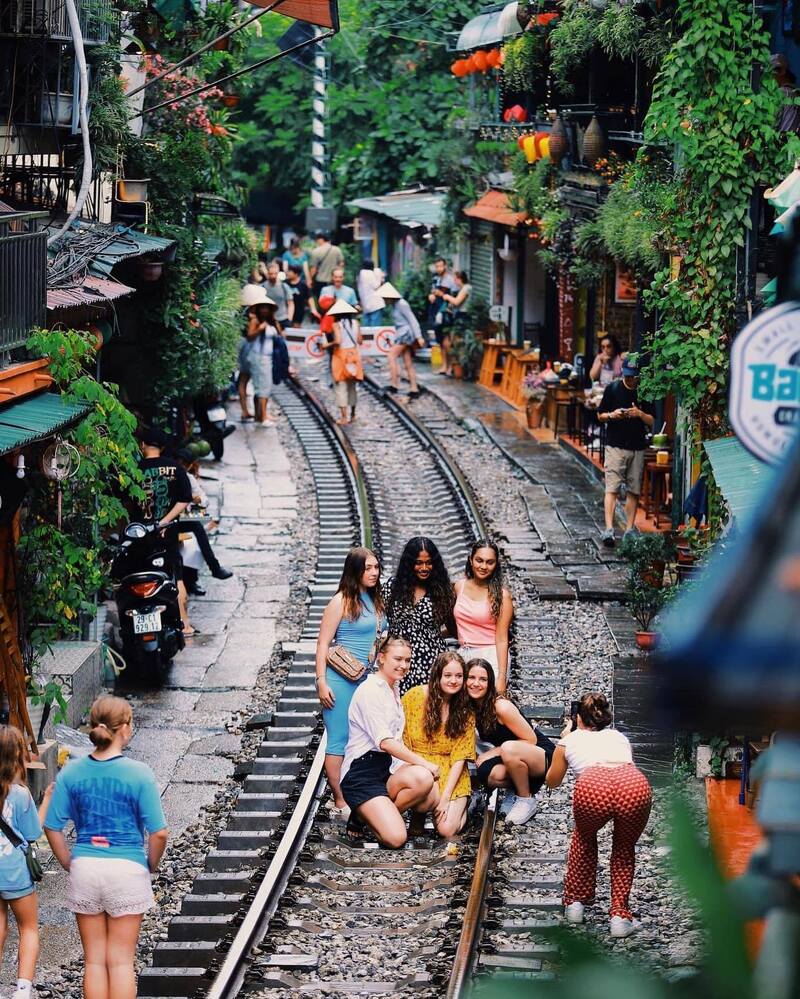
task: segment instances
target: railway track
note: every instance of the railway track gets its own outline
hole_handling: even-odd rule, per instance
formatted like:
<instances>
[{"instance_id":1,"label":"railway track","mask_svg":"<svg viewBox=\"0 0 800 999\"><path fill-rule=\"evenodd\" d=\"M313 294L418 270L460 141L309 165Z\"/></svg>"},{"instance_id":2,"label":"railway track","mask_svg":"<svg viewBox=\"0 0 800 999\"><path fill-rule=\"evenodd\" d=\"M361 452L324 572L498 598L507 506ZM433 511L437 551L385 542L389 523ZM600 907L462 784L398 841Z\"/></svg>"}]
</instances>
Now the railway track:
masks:
<instances>
[{"instance_id":1,"label":"railway track","mask_svg":"<svg viewBox=\"0 0 800 999\"><path fill-rule=\"evenodd\" d=\"M140 978L139 995L224 998L240 994L280 997L300 993L334 995L399 995L405 993L458 996L473 970L485 915L495 816L493 796L477 845L469 837L449 848L434 839L418 840L394 854L346 841L342 823L331 821L324 806L324 738L314 686L314 645L322 611L336 588L345 553L356 542L373 546L390 565L398 556L401 537L393 533L380 497L373 496L357 453L309 389L298 381L281 393L280 403L303 447L316 485L319 528L318 560L302 636L292 651L292 662L282 696L265 732L228 824L176 916ZM459 470L426 429L372 384L371 400L380 410L393 445L425 469L425 488L421 491L415 533L434 533L451 565L461 562L470 539L485 532L477 503ZM431 499L449 515L429 524Z\"/></svg>"}]
</instances>

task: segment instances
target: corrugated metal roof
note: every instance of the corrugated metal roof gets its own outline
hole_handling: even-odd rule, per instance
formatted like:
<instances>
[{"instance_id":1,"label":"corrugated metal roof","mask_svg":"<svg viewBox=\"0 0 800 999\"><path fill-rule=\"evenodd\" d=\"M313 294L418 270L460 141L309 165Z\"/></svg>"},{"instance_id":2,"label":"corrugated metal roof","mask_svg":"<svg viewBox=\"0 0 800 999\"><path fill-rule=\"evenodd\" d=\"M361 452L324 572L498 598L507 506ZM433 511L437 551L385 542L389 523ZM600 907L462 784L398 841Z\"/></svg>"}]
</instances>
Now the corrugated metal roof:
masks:
<instances>
[{"instance_id":1,"label":"corrugated metal roof","mask_svg":"<svg viewBox=\"0 0 800 999\"><path fill-rule=\"evenodd\" d=\"M447 195L447 191L402 191L372 198L361 198L348 202L348 206L387 217L409 228L435 228L440 224L444 205Z\"/></svg>"},{"instance_id":2,"label":"corrugated metal roof","mask_svg":"<svg viewBox=\"0 0 800 999\"><path fill-rule=\"evenodd\" d=\"M135 289L118 282L109 279L88 275L79 286L66 288L52 288L47 290L47 310L56 310L74 308L89 305L97 305L135 293Z\"/></svg>"},{"instance_id":3,"label":"corrugated metal roof","mask_svg":"<svg viewBox=\"0 0 800 999\"><path fill-rule=\"evenodd\" d=\"M741 523L759 502L765 484L773 473L772 468L759 460L746 449L735 436L702 443L712 466L715 480L729 506L734 517Z\"/></svg>"},{"instance_id":4,"label":"corrugated metal roof","mask_svg":"<svg viewBox=\"0 0 800 999\"><path fill-rule=\"evenodd\" d=\"M515 212L509 207L507 193L497 190L489 190L476 203L463 209L465 215L506 226L515 227L524 220L527 215L523 212Z\"/></svg>"},{"instance_id":5,"label":"corrugated metal roof","mask_svg":"<svg viewBox=\"0 0 800 999\"><path fill-rule=\"evenodd\" d=\"M502 42L504 38L520 33L522 29L517 20L518 1L514 0L506 5L502 9L498 8L478 15L467 22L461 30L457 43L456 48L464 51L493 45Z\"/></svg>"},{"instance_id":6,"label":"corrugated metal roof","mask_svg":"<svg viewBox=\"0 0 800 999\"><path fill-rule=\"evenodd\" d=\"M65 403L59 395L47 393L10 404L0 410L0 455L29 445L45 438L78 422L91 411L92 407L89 403Z\"/></svg>"},{"instance_id":7,"label":"corrugated metal roof","mask_svg":"<svg viewBox=\"0 0 800 999\"><path fill-rule=\"evenodd\" d=\"M163 254L174 245L175 241L143 233L128 226L120 225L107 225L75 220L64 235L49 250L50 256L54 257L69 247L70 242L80 242L81 253L87 255L89 272L101 277L109 277L115 265L126 259L147 254ZM96 243L96 249L92 249L92 243Z\"/></svg>"}]
</instances>

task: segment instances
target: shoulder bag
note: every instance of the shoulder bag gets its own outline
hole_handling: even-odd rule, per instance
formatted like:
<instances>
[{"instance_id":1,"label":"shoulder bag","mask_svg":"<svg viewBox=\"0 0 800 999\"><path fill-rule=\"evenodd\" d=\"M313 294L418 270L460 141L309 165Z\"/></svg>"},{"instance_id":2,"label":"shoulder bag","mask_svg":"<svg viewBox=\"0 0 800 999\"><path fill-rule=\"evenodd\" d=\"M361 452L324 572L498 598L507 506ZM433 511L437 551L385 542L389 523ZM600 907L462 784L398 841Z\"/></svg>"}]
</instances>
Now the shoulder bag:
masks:
<instances>
[{"instance_id":1,"label":"shoulder bag","mask_svg":"<svg viewBox=\"0 0 800 999\"><path fill-rule=\"evenodd\" d=\"M24 850L27 868L33 882L36 883L41 881L43 877L43 869L39 857L37 845L35 841L27 841L27 850ZM11 843L14 848L22 847L25 842L0 815L0 828L6 837Z\"/></svg>"},{"instance_id":2,"label":"shoulder bag","mask_svg":"<svg viewBox=\"0 0 800 999\"><path fill-rule=\"evenodd\" d=\"M351 653L341 644L330 646L326 659L326 664L338 674L351 682L356 682L362 678L368 667ZM380 618L376 611L376 634L370 659L373 660L380 630Z\"/></svg>"}]
</instances>

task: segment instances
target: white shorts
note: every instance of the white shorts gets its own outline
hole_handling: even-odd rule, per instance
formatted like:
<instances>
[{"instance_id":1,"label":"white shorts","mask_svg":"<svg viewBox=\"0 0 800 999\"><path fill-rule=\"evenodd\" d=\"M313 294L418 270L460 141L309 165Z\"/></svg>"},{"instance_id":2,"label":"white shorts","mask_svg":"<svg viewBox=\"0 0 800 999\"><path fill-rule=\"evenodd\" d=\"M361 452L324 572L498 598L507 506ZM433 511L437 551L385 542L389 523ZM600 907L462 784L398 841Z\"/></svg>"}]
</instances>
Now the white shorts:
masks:
<instances>
[{"instance_id":1,"label":"white shorts","mask_svg":"<svg viewBox=\"0 0 800 999\"><path fill-rule=\"evenodd\" d=\"M67 908L76 914L93 915L105 913L112 917L141 914L152 908L155 903L152 890L150 873L143 865L127 859L109 858L79 857L73 859L70 866Z\"/></svg>"},{"instance_id":2,"label":"white shorts","mask_svg":"<svg viewBox=\"0 0 800 999\"><path fill-rule=\"evenodd\" d=\"M471 647L465 646L458 649L459 653L466 664L475 659L485 659L492 667L497 678L499 668L498 664L497 649L495 645L481 647Z\"/></svg>"}]
</instances>

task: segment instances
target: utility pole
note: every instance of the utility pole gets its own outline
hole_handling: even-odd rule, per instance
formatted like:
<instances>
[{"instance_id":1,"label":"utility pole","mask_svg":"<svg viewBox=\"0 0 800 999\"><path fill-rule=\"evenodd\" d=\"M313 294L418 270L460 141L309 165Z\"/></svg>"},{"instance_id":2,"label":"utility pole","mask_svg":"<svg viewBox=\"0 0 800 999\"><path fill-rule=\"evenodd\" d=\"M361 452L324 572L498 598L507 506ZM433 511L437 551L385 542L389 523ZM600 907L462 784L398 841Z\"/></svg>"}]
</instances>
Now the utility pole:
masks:
<instances>
[{"instance_id":1,"label":"utility pole","mask_svg":"<svg viewBox=\"0 0 800 999\"><path fill-rule=\"evenodd\" d=\"M315 209L330 207L330 184L328 143L326 133L326 100L330 66L330 54L325 41L319 40L314 48L313 95L311 193L311 206ZM322 28L318 27L314 31L318 38L325 33Z\"/></svg>"}]
</instances>

